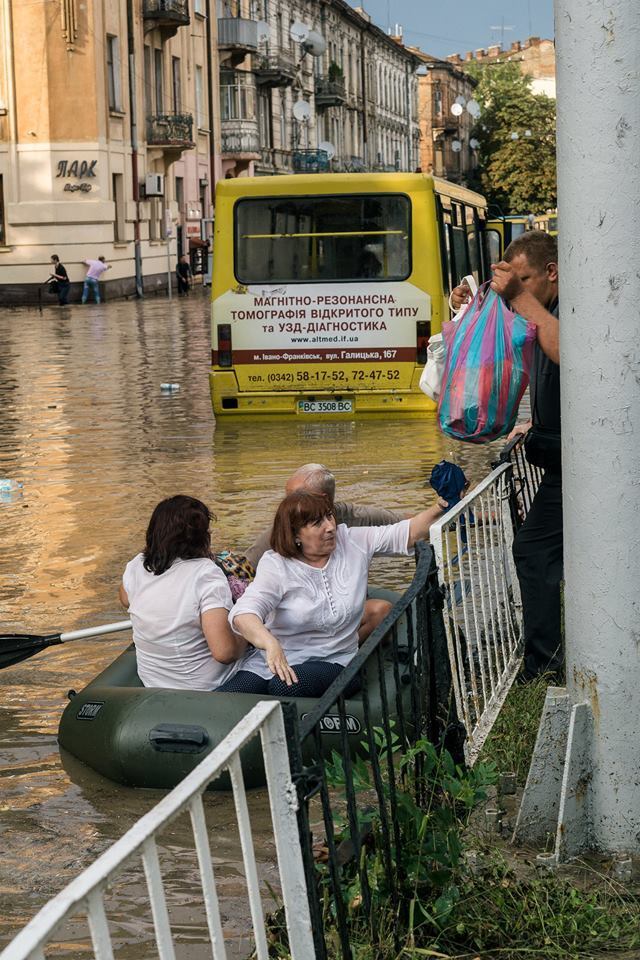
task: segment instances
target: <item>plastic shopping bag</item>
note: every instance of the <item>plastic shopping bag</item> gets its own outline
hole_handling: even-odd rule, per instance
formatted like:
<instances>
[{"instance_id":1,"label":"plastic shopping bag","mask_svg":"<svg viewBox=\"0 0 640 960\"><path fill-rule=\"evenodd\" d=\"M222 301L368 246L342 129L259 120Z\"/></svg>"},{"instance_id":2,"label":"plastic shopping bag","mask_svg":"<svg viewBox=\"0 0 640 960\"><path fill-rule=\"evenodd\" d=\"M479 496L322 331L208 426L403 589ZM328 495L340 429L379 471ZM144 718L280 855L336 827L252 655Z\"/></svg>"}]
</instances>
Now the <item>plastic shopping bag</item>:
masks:
<instances>
[{"instance_id":1,"label":"plastic shopping bag","mask_svg":"<svg viewBox=\"0 0 640 960\"><path fill-rule=\"evenodd\" d=\"M440 396L444 371L446 351L442 333L436 333L429 338L427 349L427 359L419 381L420 390L433 400L437 402ZM477 291L477 287L474 276L470 275L464 278L474 297ZM465 302L452 319L452 322L457 322L471 304Z\"/></svg>"},{"instance_id":2,"label":"plastic shopping bag","mask_svg":"<svg viewBox=\"0 0 640 960\"><path fill-rule=\"evenodd\" d=\"M488 442L508 433L515 423L521 398L528 384L536 333L535 326L510 310L502 299L485 283L480 289L460 320L442 325L446 352L441 394L438 409L438 420L442 432L455 439L477 443Z\"/></svg>"}]
</instances>

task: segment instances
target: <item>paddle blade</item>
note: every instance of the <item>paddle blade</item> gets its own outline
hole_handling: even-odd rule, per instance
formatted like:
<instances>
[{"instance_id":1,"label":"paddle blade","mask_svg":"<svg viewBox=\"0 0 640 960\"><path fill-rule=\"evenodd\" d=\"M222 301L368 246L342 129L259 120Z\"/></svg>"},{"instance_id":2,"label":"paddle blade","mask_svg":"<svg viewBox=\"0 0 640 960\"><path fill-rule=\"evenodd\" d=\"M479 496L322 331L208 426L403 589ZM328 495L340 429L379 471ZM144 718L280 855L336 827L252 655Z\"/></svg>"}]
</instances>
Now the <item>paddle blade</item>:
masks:
<instances>
[{"instance_id":1,"label":"paddle blade","mask_svg":"<svg viewBox=\"0 0 640 960\"><path fill-rule=\"evenodd\" d=\"M0 670L31 657L47 647L61 643L60 634L45 636L10 634L0 635Z\"/></svg>"}]
</instances>

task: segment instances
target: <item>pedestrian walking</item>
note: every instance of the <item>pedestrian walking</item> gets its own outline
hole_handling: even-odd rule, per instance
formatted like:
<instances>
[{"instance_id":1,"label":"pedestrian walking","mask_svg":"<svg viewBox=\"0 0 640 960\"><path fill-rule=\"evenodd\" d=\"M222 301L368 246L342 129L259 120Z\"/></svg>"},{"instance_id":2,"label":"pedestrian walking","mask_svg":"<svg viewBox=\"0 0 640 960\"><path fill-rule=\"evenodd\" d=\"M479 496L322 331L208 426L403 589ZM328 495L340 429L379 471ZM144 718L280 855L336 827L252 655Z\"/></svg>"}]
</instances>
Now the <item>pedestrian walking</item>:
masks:
<instances>
[{"instance_id":1,"label":"pedestrian walking","mask_svg":"<svg viewBox=\"0 0 640 960\"><path fill-rule=\"evenodd\" d=\"M187 255L183 255L179 259L176 269L178 290L179 296L188 295L192 279L192 273Z\"/></svg>"},{"instance_id":2,"label":"pedestrian walking","mask_svg":"<svg viewBox=\"0 0 640 960\"><path fill-rule=\"evenodd\" d=\"M70 283L66 269L59 259L58 255L52 254L50 260L54 271L51 273L49 282L56 285L55 289L57 293L59 305L67 305L70 287Z\"/></svg>"},{"instance_id":3,"label":"pedestrian walking","mask_svg":"<svg viewBox=\"0 0 640 960\"><path fill-rule=\"evenodd\" d=\"M82 261L88 268L84 281L82 295L82 304L86 304L90 291L93 293L96 303L100 304L101 300L100 296L99 283L100 278L105 271L111 268L111 265L107 264L104 256L99 256L97 260L86 259Z\"/></svg>"}]
</instances>

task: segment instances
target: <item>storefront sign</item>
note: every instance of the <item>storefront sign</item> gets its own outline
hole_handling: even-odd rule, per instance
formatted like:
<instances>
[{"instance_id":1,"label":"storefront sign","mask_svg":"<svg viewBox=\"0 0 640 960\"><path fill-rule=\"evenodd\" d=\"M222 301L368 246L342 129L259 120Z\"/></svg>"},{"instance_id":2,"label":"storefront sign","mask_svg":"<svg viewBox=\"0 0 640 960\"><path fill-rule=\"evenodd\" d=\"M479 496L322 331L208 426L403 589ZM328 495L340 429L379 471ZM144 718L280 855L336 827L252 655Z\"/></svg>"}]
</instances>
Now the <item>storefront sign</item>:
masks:
<instances>
[{"instance_id":1,"label":"storefront sign","mask_svg":"<svg viewBox=\"0 0 640 960\"><path fill-rule=\"evenodd\" d=\"M60 160L57 165L56 179L61 178L69 180L81 180L81 183L75 182L66 182L64 188L64 192L75 192L77 191L86 193L92 191L92 184L86 181L97 176L96 170L98 159L90 161L84 160Z\"/></svg>"}]
</instances>

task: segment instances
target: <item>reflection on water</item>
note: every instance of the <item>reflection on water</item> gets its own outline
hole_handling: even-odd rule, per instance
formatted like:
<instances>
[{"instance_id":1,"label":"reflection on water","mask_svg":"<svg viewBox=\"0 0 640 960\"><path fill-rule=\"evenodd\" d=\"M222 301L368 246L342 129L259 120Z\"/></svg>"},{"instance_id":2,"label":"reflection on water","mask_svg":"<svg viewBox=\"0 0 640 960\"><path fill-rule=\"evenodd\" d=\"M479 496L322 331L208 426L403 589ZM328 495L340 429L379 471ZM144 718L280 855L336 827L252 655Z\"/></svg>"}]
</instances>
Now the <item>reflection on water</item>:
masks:
<instances>
[{"instance_id":1,"label":"reflection on water","mask_svg":"<svg viewBox=\"0 0 640 960\"><path fill-rule=\"evenodd\" d=\"M150 511L161 498L181 491L202 498L216 514L215 545L242 549L268 523L291 469L310 460L324 462L337 472L339 498L414 512L434 500L426 481L434 463L444 457L458 461L472 481L482 478L495 450L452 443L439 433L433 421L310 422L212 421L206 374L210 355L207 300L198 294L189 300L170 304L163 300L4 313L0 359L0 401L3 423L0 439L0 476L23 483L21 490L0 500L0 629L29 632L67 630L123 619L115 595L125 563L141 548ZM62 764L55 739L68 688L80 688L122 650L128 638L118 635L56 647L0 673L0 946L50 898L155 803L160 793L118 787L68 761ZM239 882L239 850L229 838L234 820L229 799L207 798L230 932L240 940L248 910ZM188 903L192 871L187 833L178 829L170 847L179 855L169 874L168 897L190 959L206 928ZM140 897L126 885L115 906L124 956L132 956L151 925ZM399 588L412 578L412 562L404 559L374 560L372 581ZM256 845L265 876L274 878L271 843L266 839ZM263 794L251 797L256 825L266 824L268 815ZM81 956L79 943L87 934L76 927L69 934L69 955ZM180 383L179 393L161 393L161 382Z\"/></svg>"}]
</instances>

